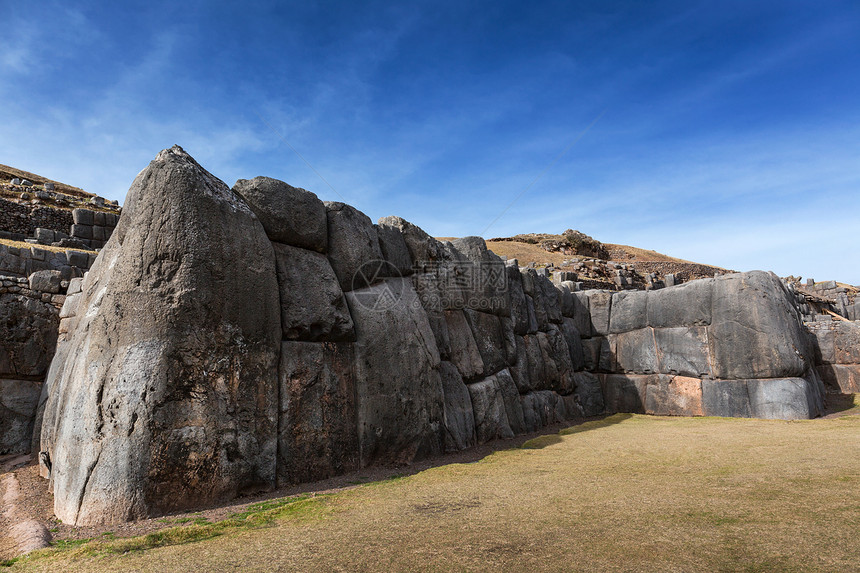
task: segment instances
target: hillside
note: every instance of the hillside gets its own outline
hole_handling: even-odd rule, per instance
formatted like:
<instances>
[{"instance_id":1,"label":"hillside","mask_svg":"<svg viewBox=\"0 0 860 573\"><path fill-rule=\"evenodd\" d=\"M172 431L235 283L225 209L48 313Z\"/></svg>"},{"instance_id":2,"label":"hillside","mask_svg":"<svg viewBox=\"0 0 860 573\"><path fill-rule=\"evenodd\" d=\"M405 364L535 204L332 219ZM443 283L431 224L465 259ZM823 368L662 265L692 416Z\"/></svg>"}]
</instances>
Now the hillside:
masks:
<instances>
[{"instance_id":1,"label":"hillside","mask_svg":"<svg viewBox=\"0 0 860 573\"><path fill-rule=\"evenodd\" d=\"M43 185L46 183L54 183L54 191L87 200L95 196L79 188L26 171L5 165L0 164L0 182L7 183L14 178L26 179L37 185Z\"/></svg>"}]
</instances>

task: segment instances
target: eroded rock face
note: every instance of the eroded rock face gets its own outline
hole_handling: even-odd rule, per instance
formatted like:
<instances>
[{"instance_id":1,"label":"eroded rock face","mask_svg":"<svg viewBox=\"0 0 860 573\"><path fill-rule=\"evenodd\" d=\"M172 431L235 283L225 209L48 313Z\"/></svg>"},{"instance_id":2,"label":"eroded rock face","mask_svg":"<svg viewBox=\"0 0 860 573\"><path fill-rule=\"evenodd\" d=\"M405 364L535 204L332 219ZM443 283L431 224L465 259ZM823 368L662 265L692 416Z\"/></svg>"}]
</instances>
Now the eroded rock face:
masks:
<instances>
[{"instance_id":1,"label":"eroded rock face","mask_svg":"<svg viewBox=\"0 0 860 573\"><path fill-rule=\"evenodd\" d=\"M355 351L357 415L361 462L364 467L376 463L405 462L443 452L443 388L439 371L440 357L432 330L409 278L388 280L366 288L348 292L346 296L355 325L356 335Z\"/></svg>"},{"instance_id":2,"label":"eroded rock face","mask_svg":"<svg viewBox=\"0 0 860 573\"><path fill-rule=\"evenodd\" d=\"M283 342L281 347L280 372L280 403L278 459L278 483L282 485L322 479L356 470L359 466L358 436L356 427L354 358L352 343Z\"/></svg>"},{"instance_id":3,"label":"eroded rock face","mask_svg":"<svg viewBox=\"0 0 860 573\"><path fill-rule=\"evenodd\" d=\"M248 206L223 183L202 168L178 146L161 152L138 176L129 191L122 219L83 284L76 324L49 375L41 444L54 463L51 478L56 515L65 522L80 525L139 519L236 497L240 492L265 490L274 487L277 434L277 367L281 335L274 252L260 222Z\"/></svg>"}]
</instances>

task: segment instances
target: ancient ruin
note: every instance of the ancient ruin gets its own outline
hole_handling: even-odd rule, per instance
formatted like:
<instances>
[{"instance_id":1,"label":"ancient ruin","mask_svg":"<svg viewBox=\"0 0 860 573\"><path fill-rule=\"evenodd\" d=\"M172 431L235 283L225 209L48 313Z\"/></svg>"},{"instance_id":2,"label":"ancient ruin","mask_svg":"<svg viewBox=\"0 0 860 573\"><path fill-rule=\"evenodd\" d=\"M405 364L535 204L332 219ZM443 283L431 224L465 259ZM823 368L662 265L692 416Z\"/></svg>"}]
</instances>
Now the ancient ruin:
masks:
<instances>
[{"instance_id":1,"label":"ancient ruin","mask_svg":"<svg viewBox=\"0 0 860 573\"><path fill-rule=\"evenodd\" d=\"M193 508L289 484L324 478L374 464L409 461L539 429L553 423L613 412L802 419L822 414L827 391L860 392L860 327L852 321L811 321L808 301L796 287L767 272L736 273L646 290L578 290L578 283L498 257L477 236L442 242L397 216L373 221L348 204L321 201L314 194L265 177L238 181L232 190L177 146L161 152L131 185L121 217L97 257L72 271L55 270L0 282L6 336L0 346L0 394L3 453L37 451L60 520L79 525L135 520Z\"/></svg>"}]
</instances>

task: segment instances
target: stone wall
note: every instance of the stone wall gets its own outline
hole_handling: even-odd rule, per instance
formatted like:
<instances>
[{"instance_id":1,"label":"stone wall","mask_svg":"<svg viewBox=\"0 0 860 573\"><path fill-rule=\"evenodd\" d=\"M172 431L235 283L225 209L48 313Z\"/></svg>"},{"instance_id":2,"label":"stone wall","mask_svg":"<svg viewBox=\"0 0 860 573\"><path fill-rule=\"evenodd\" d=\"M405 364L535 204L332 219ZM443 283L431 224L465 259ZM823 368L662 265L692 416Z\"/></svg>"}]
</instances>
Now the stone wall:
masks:
<instances>
[{"instance_id":1,"label":"stone wall","mask_svg":"<svg viewBox=\"0 0 860 573\"><path fill-rule=\"evenodd\" d=\"M68 233L72 224L72 215L70 211L61 209L54 209L49 207L24 205L11 201L0 199L0 231L18 234L28 237L33 236L36 228L43 228Z\"/></svg>"},{"instance_id":2,"label":"stone wall","mask_svg":"<svg viewBox=\"0 0 860 573\"><path fill-rule=\"evenodd\" d=\"M796 418L817 416L822 402L811 346L782 282L769 273L736 274L648 292L573 292L570 281L554 285L545 274L500 260L477 236L442 243L400 217L385 217L374 225L366 215L344 203L324 203L311 193L268 178L241 180L231 190L178 147L161 152L130 188L124 216L83 282L64 300L56 354L47 377L36 432L59 519L79 525L137 519L190 508L281 485L327 477L372 464L405 462L535 430L550 423L613 411Z\"/></svg>"},{"instance_id":3,"label":"stone wall","mask_svg":"<svg viewBox=\"0 0 860 573\"><path fill-rule=\"evenodd\" d=\"M805 323L813 337L818 366L817 371L829 391L835 393L860 393L860 322L834 321Z\"/></svg>"},{"instance_id":4,"label":"stone wall","mask_svg":"<svg viewBox=\"0 0 860 573\"><path fill-rule=\"evenodd\" d=\"M120 214L79 208L72 210L73 223L69 231L71 237L78 240L94 249L102 248L112 234L119 219Z\"/></svg>"},{"instance_id":5,"label":"stone wall","mask_svg":"<svg viewBox=\"0 0 860 573\"><path fill-rule=\"evenodd\" d=\"M816 371L814 353L793 303L793 296L775 274L752 272L699 280L656 291L630 291L615 293L592 291L574 293L590 311L590 337L584 340L587 366L600 378L607 412L633 412L668 415L704 415L793 419L815 417L823 411L823 387Z\"/></svg>"},{"instance_id":6,"label":"stone wall","mask_svg":"<svg viewBox=\"0 0 860 573\"><path fill-rule=\"evenodd\" d=\"M0 276L0 455L26 452L30 450L34 427L34 418L44 379L56 346L60 309L65 301L64 293L69 283L62 281L58 271L43 271L33 275L30 279L18 277Z\"/></svg>"},{"instance_id":7,"label":"stone wall","mask_svg":"<svg viewBox=\"0 0 860 573\"><path fill-rule=\"evenodd\" d=\"M81 277L86 270L90 268L96 258L96 253L77 250L56 251L35 247L18 247L0 244L0 274L27 277L36 272L44 270L59 270L63 280L69 280L76 277Z\"/></svg>"}]
</instances>

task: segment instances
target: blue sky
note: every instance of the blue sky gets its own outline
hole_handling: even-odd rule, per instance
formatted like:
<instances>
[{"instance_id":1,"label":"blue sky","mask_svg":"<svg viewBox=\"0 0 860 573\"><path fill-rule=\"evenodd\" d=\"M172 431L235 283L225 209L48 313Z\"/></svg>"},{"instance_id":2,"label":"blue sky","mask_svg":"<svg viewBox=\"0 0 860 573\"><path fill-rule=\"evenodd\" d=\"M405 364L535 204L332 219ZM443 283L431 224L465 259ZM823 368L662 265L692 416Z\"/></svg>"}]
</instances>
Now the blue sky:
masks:
<instances>
[{"instance_id":1,"label":"blue sky","mask_svg":"<svg viewBox=\"0 0 860 573\"><path fill-rule=\"evenodd\" d=\"M133 178L161 149L178 143L230 186L239 178L268 175L311 190L326 200L346 200L372 217L399 214L437 236L503 236L524 232L558 232L574 227L606 242L631 244L688 259L741 270L757 269L860 284L860 5L855 1L696 2L688 1L324 3L296 2L0 2L0 126L0 161L122 201ZM290 149L291 144L328 184Z\"/></svg>"}]
</instances>

